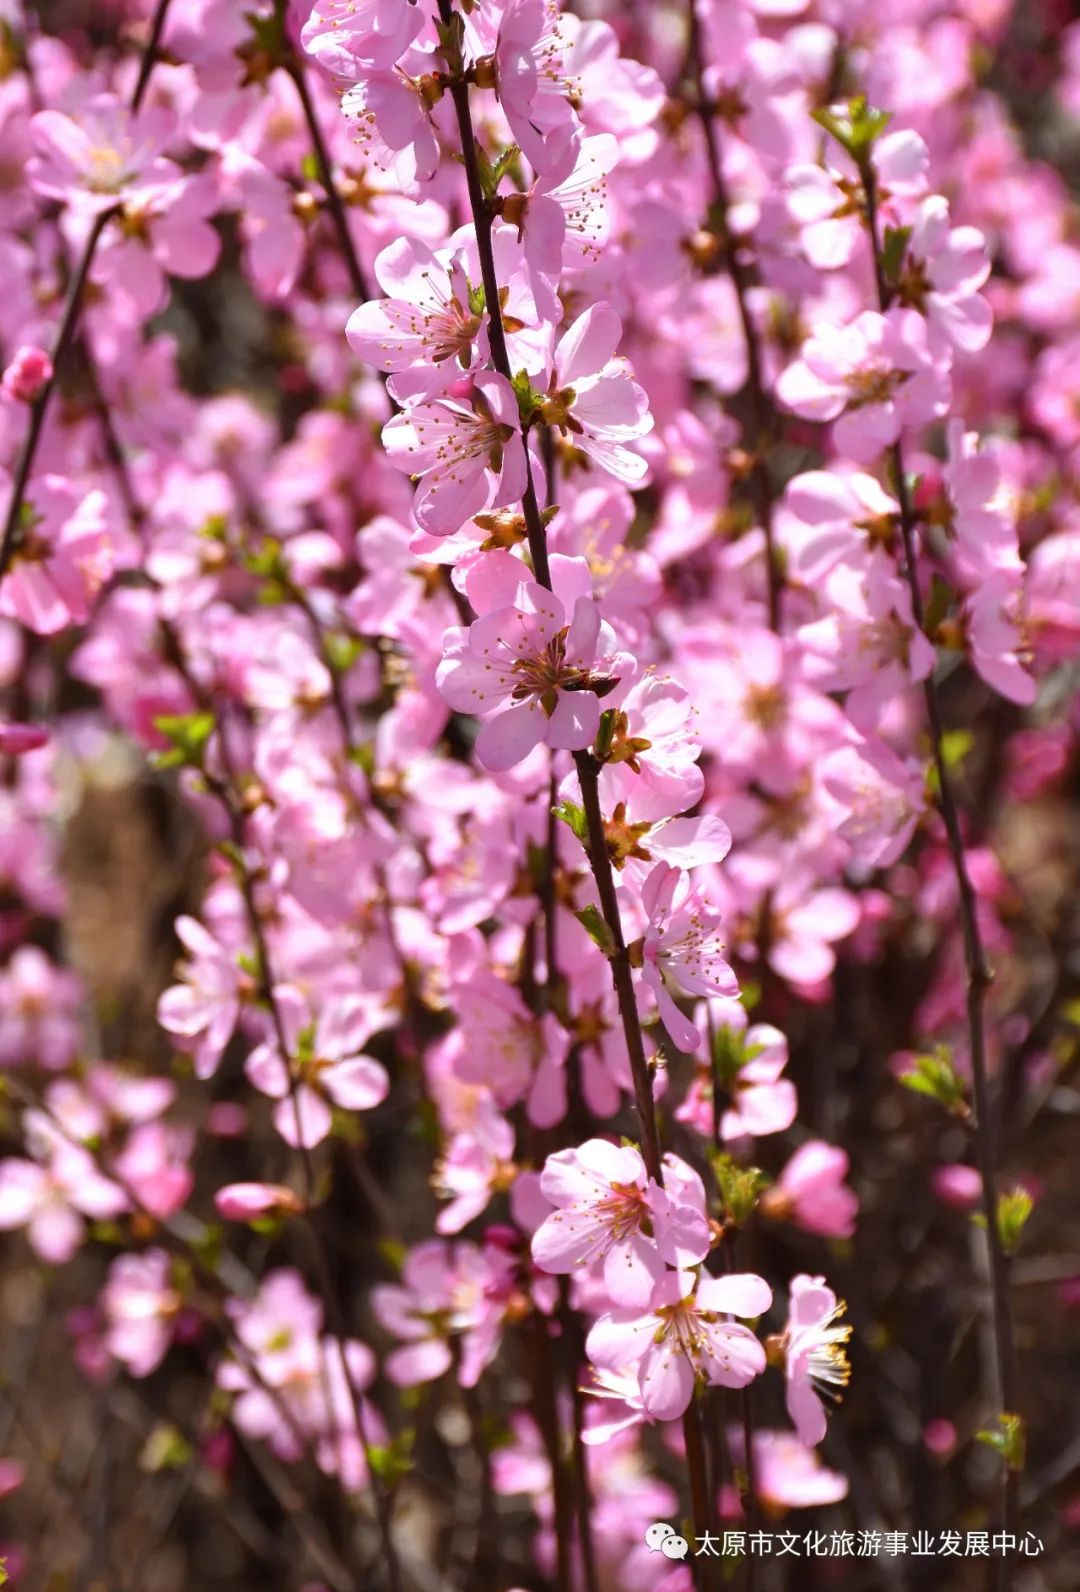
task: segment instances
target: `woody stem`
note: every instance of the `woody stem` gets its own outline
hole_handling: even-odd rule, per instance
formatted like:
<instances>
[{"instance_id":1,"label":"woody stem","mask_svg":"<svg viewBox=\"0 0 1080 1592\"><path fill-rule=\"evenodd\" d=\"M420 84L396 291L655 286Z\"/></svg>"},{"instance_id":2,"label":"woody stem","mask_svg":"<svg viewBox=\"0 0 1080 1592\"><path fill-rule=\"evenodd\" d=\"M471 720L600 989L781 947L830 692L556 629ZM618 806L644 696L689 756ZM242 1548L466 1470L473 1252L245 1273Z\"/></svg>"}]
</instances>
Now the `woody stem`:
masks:
<instances>
[{"instance_id":1,"label":"woody stem","mask_svg":"<svg viewBox=\"0 0 1080 1592\"><path fill-rule=\"evenodd\" d=\"M999 1414L1012 1414L1016 1401L1016 1361L1008 1266L998 1220L996 1148L987 1059L985 1002L992 975L979 926L977 899L968 864L957 799L944 747L944 732L937 684L931 673L922 684L938 792L938 802L957 886L967 983L966 1012L975 1113L973 1129L988 1247ZM902 443L898 439L891 452L904 556L904 573L910 593L914 621L921 631L924 627L924 608L918 575L915 515L907 479ZM890 298L878 221L879 210L875 171L869 156L860 161L880 311L885 314ZM1004 1528L1015 1533L1018 1499L1019 1470L1011 1461L1006 1467L1003 1495ZM1004 1557L991 1566L990 1588L1003 1589L1011 1583L1008 1562Z\"/></svg>"}]
</instances>

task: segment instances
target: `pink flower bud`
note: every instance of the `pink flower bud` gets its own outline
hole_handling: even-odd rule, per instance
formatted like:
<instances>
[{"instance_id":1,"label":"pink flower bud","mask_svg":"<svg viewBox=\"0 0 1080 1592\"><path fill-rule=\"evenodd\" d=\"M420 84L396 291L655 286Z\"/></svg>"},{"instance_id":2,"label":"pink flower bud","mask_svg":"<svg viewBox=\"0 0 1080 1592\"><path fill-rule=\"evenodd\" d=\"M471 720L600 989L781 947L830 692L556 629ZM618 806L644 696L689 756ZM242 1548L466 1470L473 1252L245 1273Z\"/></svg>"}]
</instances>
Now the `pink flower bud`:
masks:
<instances>
[{"instance_id":1,"label":"pink flower bud","mask_svg":"<svg viewBox=\"0 0 1080 1592\"><path fill-rule=\"evenodd\" d=\"M977 1170L967 1165L957 1163L943 1165L935 1169L932 1175L932 1186L935 1194L942 1203L960 1210L972 1209L979 1203L981 1196L981 1180Z\"/></svg>"},{"instance_id":2,"label":"pink flower bud","mask_svg":"<svg viewBox=\"0 0 1080 1592\"><path fill-rule=\"evenodd\" d=\"M28 403L34 402L43 387L50 379L53 373L52 361L44 350L32 345L24 345L18 349L4 373L2 379L2 386L10 397Z\"/></svg>"},{"instance_id":3,"label":"pink flower bud","mask_svg":"<svg viewBox=\"0 0 1080 1592\"><path fill-rule=\"evenodd\" d=\"M30 724L7 724L0 721L0 754L11 756L19 756L39 748L47 743L49 738L48 732L44 727Z\"/></svg>"},{"instance_id":4,"label":"pink flower bud","mask_svg":"<svg viewBox=\"0 0 1080 1592\"><path fill-rule=\"evenodd\" d=\"M945 1458L955 1450L957 1443L957 1432L953 1423L945 1418L934 1418L927 1422L923 1429L923 1442L929 1452L939 1458Z\"/></svg>"},{"instance_id":5,"label":"pink flower bud","mask_svg":"<svg viewBox=\"0 0 1080 1592\"><path fill-rule=\"evenodd\" d=\"M219 1214L226 1219L245 1221L299 1211L303 1206L293 1191L282 1185L254 1183L236 1183L220 1189L215 1196L215 1204Z\"/></svg>"}]
</instances>

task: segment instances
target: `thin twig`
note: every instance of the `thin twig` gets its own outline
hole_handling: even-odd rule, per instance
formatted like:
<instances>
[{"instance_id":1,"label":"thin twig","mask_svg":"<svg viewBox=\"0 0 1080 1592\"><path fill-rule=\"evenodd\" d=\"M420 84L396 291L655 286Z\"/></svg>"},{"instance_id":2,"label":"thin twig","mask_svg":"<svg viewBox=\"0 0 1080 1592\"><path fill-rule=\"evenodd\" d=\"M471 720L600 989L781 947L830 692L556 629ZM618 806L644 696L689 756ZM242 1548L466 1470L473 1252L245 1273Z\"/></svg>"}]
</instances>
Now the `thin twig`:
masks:
<instances>
[{"instance_id":1,"label":"thin twig","mask_svg":"<svg viewBox=\"0 0 1080 1592\"><path fill-rule=\"evenodd\" d=\"M938 806L944 823L948 850L957 884L967 982L966 1011L975 1112L973 1131L990 1265L993 1328L1000 1416L1016 1412L1016 1361L1007 1257L1001 1239L998 1217L996 1149L987 1060L985 1002L992 976L979 927L977 898L969 869L958 805L944 748L944 731L936 682L931 672L922 684L938 791ZM916 519L907 480L902 442L896 440L891 451L904 555L904 573L910 593L914 623L922 631L925 617L917 563ZM860 161L880 311L884 314L891 302L878 226L878 197L873 163L867 155ZM1003 1509L1005 1531L1015 1533L1019 1496L1019 1473L1011 1462L1006 1464ZM1005 1588L1011 1581L1008 1559L995 1560L990 1571L990 1587Z\"/></svg>"},{"instance_id":2,"label":"thin twig","mask_svg":"<svg viewBox=\"0 0 1080 1592\"><path fill-rule=\"evenodd\" d=\"M0 580L6 574L17 551L22 526L24 501L48 411L63 367L74 342L86 284L96 251L106 226L122 207L119 203L101 212L94 221L68 288L57 335L51 354L52 372L33 402L29 427L15 471L11 497L0 542ZM158 0L130 104L132 113L139 111L157 58L170 0Z\"/></svg>"}]
</instances>

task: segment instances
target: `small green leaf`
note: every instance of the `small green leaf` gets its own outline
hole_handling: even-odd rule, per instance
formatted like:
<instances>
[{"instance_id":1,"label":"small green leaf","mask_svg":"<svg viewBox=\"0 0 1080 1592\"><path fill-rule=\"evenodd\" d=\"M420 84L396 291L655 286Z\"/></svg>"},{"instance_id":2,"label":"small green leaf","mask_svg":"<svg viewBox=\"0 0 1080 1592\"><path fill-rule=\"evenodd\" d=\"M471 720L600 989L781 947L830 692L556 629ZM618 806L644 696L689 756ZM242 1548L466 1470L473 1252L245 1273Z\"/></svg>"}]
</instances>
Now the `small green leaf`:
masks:
<instances>
[{"instance_id":1,"label":"small green leaf","mask_svg":"<svg viewBox=\"0 0 1080 1592\"><path fill-rule=\"evenodd\" d=\"M181 1469L193 1459L194 1453L192 1446L180 1431L169 1422L161 1422L152 1429L139 1456L139 1465L142 1470L151 1473Z\"/></svg>"},{"instance_id":2,"label":"small green leaf","mask_svg":"<svg viewBox=\"0 0 1080 1592\"><path fill-rule=\"evenodd\" d=\"M601 714L600 722L593 749L593 754L599 762L605 762L610 754L614 736L617 718L617 711L613 709L607 709Z\"/></svg>"},{"instance_id":3,"label":"small green leaf","mask_svg":"<svg viewBox=\"0 0 1080 1592\"><path fill-rule=\"evenodd\" d=\"M394 1435L388 1444L369 1447L367 1456L372 1470L391 1488L408 1475L412 1468L412 1451L415 1433L409 1429Z\"/></svg>"},{"instance_id":4,"label":"small green leaf","mask_svg":"<svg viewBox=\"0 0 1080 1592\"><path fill-rule=\"evenodd\" d=\"M996 1419L995 1427L979 1430L975 1439L998 1452L1012 1471L1019 1472L1023 1470L1026 1453L1026 1436L1023 1420L1018 1414L1003 1411Z\"/></svg>"},{"instance_id":5,"label":"small green leaf","mask_svg":"<svg viewBox=\"0 0 1080 1592\"><path fill-rule=\"evenodd\" d=\"M522 423L525 427L530 424L543 401L542 396L534 391L526 371L521 370L512 379L512 385L517 400Z\"/></svg>"},{"instance_id":6,"label":"small green leaf","mask_svg":"<svg viewBox=\"0 0 1080 1592\"><path fill-rule=\"evenodd\" d=\"M743 1226L756 1207L762 1189L767 1186L769 1179L760 1168L739 1166L727 1152L716 1152L711 1157L713 1170L724 1211L728 1220L735 1226Z\"/></svg>"},{"instance_id":7,"label":"small green leaf","mask_svg":"<svg viewBox=\"0 0 1080 1592\"><path fill-rule=\"evenodd\" d=\"M999 1193L997 1204L997 1223L1002 1247L1007 1255L1013 1255L1019 1246L1024 1228L1035 1204L1030 1194L1020 1186Z\"/></svg>"},{"instance_id":8,"label":"small green leaf","mask_svg":"<svg viewBox=\"0 0 1080 1592\"><path fill-rule=\"evenodd\" d=\"M328 631L323 633L323 649L326 665L334 674L345 675L355 664L364 650L364 644L360 637L337 631Z\"/></svg>"},{"instance_id":9,"label":"small green leaf","mask_svg":"<svg viewBox=\"0 0 1080 1592\"><path fill-rule=\"evenodd\" d=\"M912 229L908 227L885 227L884 234L882 256L883 269L888 282L895 285L899 280Z\"/></svg>"},{"instance_id":10,"label":"small green leaf","mask_svg":"<svg viewBox=\"0 0 1080 1592\"><path fill-rule=\"evenodd\" d=\"M974 734L970 731L963 728L944 732L941 743L944 762L950 771L959 768L974 744Z\"/></svg>"},{"instance_id":11,"label":"small green leaf","mask_svg":"<svg viewBox=\"0 0 1080 1592\"><path fill-rule=\"evenodd\" d=\"M814 120L843 147L861 168L865 168L872 146L885 130L892 118L889 113L879 111L868 105L864 96L856 96L845 107L835 106L816 110L811 113Z\"/></svg>"},{"instance_id":12,"label":"small green leaf","mask_svg":"<svg viewBox=\"0 0 1080 1592\"><path fill-rule=\"evenodd\" d=\"M587 844L588 832L587 819L583 808L569 801L564 801L552 809L554 816L569 827L582 844Z\"/></svg>"},{"instance_id":13,"label":"small green leaf","mask_svg":"<svg viewBox=\"0 0 1080 1592\"><path fill-rule=\"evenodd\" d=\"M485 198L490 200L495 197L500 183L518 152L518 146L512 145L502 151L495 161L491 161L477 142L477 153L482 187Z\"/></svg>"},{"instance_id":14,"label":"small green leaf","mask_svg":"<svg viewBox=\"0 0 1080 1592\"><path fill-rule=\"evenodd\" d=\"M963 1083L953 1067L950 1050L945 1046L938 1046L934 1052L915 1056L910 1068L900 1076L899 1081L908 1090L935 1100L952 1115L964 1118L970 1114Z\"/></svg>"},{"instance_id":15,"label":"small green leaf","mask_svg":"<svg viewBox=\"0 0 1080 1592\"><path fill-rule=\"evenodd\" d=\"M575 915L593 941L608 959L614 956L617 948L611 931L597 907L591 904L575 912Z\"/></svg>"},{"instance_id":16,"label":"small green leaf","mask_svg":"<svg viewBox=\"0 0 1080 1592\"><path fill-rule=\"evenodd\" d=\"M154 727L170 744L168 749L151 754L151 759L155 767L166 768L184 766L201 767L206 745L216 726L215 715L207 710L183 715L160 715L153 720Z\"/></svg>"}]
</instances>

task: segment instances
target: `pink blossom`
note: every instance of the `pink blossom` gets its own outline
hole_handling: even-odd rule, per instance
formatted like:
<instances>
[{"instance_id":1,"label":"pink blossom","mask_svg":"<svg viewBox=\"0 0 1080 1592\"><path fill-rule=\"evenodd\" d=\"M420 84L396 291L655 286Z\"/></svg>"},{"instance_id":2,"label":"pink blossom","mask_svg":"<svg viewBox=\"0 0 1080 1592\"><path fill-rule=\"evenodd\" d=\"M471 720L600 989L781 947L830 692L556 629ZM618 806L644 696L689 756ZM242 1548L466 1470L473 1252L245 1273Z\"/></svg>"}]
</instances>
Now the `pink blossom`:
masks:
<instances>
[{"instance_id":1,"label":"pink blossom","mask_svg":"<svg viewBox=\"0 0 1080 1592\"><path fill-rule=\"evenodd\" d=\"M441 1376L452 1364L451 1339L460 1339L460 1380L463 1387L473 1387L498 1348L504 1311L514 1295L514 1262L504 1251L489 1243L481 1248L461 1241L429 1240L413 1247L405 1261L400 1285L377 1285L372 1291L372 1306L382 1326L403 1343L386 1358L386 1373L396 1385L407 1387Z\"/></svg>"},{"instance_id":2,"label":"pink blossom","mask_svg":"<svg viewBox=\"0 0 1080 1592\"><path fill-rule=\"evenodd\" d=\"M931 331L931 347L936 353L953 347L969 354L981 351L989 341L993 316L987 300L978 291L990 274L990 264L983 235L972 227L951 228L948 202L938 194L922 200L913 221L899 287L900 302L911 305L926 317Z\"/></svg>"},{"instance_id":3,"label":"pink blossom","mask_svg":"<svg viewBox=\"0 0 1080 1592\"><path fill-rule=\"evenodd\" d=\"M58 1135L40 1112L27 1113L26 1125L31 1147L39 1159L32 1161L13 1157L0 1162L0 1229L25 1228L29 1243L39 1258L51 1264L62 1264L71 1259L86 1237L86 1220L110 1220L127 1208L128 1202L122 1191L99 1172L90 1154Z\"/></svg>"},{"instance_id":4,"label":"pink blossom","mask_svg":"<svg viewBox=\"0 0 1080 1592\"><path fill-rule=\"evenodd\" d=\"M176 920L175 929L191 959L182 969L183 981L164 992L158 1004L158 1020L183 1048L194 1052L197 1076L204 1078L212 1076L237 1022L240 1010L242 974L235 958L195 919L183 915Z\"/></svg>"},{"instance_id":5,"label":"pink blossom","mask_svg":"<svg viewBox=\"0 0 1080 1592\"><path fill-rule=\"evenodd\" d=\"M764 1195L763 1206L767 1214L792 1221L805 1231L832 1238L847 1238L853 1235L859 1200L844 1182L850 1160L844 1151L821 1141L811 1140L802 1145L789 1160L776 1184Z\"/></svg>"},{"instance_id":6,"label":"pink blossom","mask_svg":"<svg viewBox=\"0 0 1080 1592\"><path fill-rule=\"evenodd\" d=\"M966 604L967 638L973 667L983 680L1005 698L1022 706L1030 706L1037 696L1037 684L1022 666L1020 655L1023 645L1019 614L1022 596L1016 577L1003 569L988 576Z\"/></svg>"},{"instance_id":7,"label":"pink blossom","mask_svg":"<svg viewBox=\"0 0 1080 1592\"><path fill-rule=\"evenodd\" d=\"M27 172L35 190L70 204L78 214L92 216L115 208L132 197L146 200L177 178L177 166L163 158L163 150L176 128L171 113L154 105L134 114L111 94L101 94L82 106L77 120L55 110L42 110L32 119L31 132L36 152Z\"/></svg>"},{"instance_id":8,"label":"pink blossom","mask_svg":"<svg viewBox=\"0 0 1080 1592\"><path fill-rule=\"evenodd\" d=\"M383 1066L359 1050L374 1030L371 1005L361 998L330 1000L315 1019L300 992L289 986L277 986L273 995L289 1054L281 1054L278 1034L252 1051L244 1067L251 1084L275 1100L274 1125L287 1144L311 1149L331 1133L334 1107L347 1111L369 1110L382 1101L390 1085Z\"/></svg>"},{"instance_id":9,"label":"pink blossom","mask_svg":"<svg viewBox=\"0 0 1080 1592\"><path fill-rule=\"evenodd\" d=\"M447 631L443 659L436 676L440 693L451 708L486 717L475 747L481 764L494 773L510 768L540 744L574 750L591 745L600 721L600 702L616 682L610 671L618 666L615 637L589 596L591 582L585 561L552 557L553 592L528 579L528 571L511 556L492 554L470 580L470 592L477 591L483 614L470 628Z\"/></svg>"},{"instance_id":10,"label":"pink blossom","mask_svg":"<svg viewBox=\"0 0 1080 1592\"><path fill-rule=\"evenodd\" d=\"M594 305L563 334L554 352L553 365L541 411L545 420L573 439L574 445L616 478L630 484L639 483L647 472L647 462L625 445L647 434L654 426L646 395L633 379L626 361L615 356L622 336L621 320L607 305Z\"/></svg>"},{"instance_id":11,"label":"pink blossom","mask_svg":"<svg viewBox=\"0 0 1080 1592\"><path fill-rule=\"evenodd\" d=\"M34 1062L51 1072L60 1072L67 1068L79 1052L81 1040L79 1008L83 992L79 980L69 971L55 966L38 946L24 944L16 949L7 966L0 971L0 1067L23 1066Z\"/></svg>"},{"instance_id":12,"label":"pink blossom","mask_svg":"<svg viewBox=\"0 0 1080 1592\"><path fill-rule=\"evenodd\" d=\"M170 1257L162 1250L153 1249L141 1254L122 1255L112 1262L99 1302L105 1317L105 1344L110 1354L124 1365L129 1374L137 1378L147 1377L160 1364L172 1340L173 1324L181 1302L172 1282Z\"/></svg>"},{"instance_id":13,"label":"pink blossom","mask_svg":"<svg viewBox=\"0 0 1080 1592\"><path fill-rule=\"evenodd\" d=\"M726 1319L731 1315L756 1318L769 1308L773 1293L762 1278L749 1274L704 1279L696 1284L692 1272L670 1272L655 1284L649 1310L620 1309L600 1317L589 1333L585 1348L591 1361L603 1371L636 1367L640 1395L645 1413L656 1420L674 1420L682 1414L692 1398L696 1382L729 1387L744 1387L765 1368L765 1352L751 1329Z\"/></svg>"},{"instance_id":14,"label":"pink blossom","mask_svg":"<svg viewBox=\"0 0 1080 1592\"><path fill-rule=\"evenodd\" d=\"M85 623L101 588L113 571L113 546L107 522L107 499L97 488L82 495L62 476L46 475L37 479L29 489L9 571L0 584L0 614L10 615L41 635L51 635L73 624Z\"/></svg>"},{"instance_id":15,"label":"pink blossom","mask_svg":"<svg viewBox=\"0 0 1080 1592\"><path fill-rule=\"evenodd\" d=\"M744 1136L757 1137L786 1130L794 1120L797 1108L795 1085L781 1076L788 1060L788 1041L779 1030L769 1024L753 1024L745 1031L740 1048L743 1058L731 1083L732 1107L724 1112L721 1119L721 1133L726 1141Z\"/></svg>"},{"instance_id":16,"label":"pink blossom","mask_svg":"<svg viewBox=\"0 0 1080 1592\"><path fill-rule=\"evenodd\" d=\"M443 1235L457 1233L485 1210L493 1195L513 1183L516 1172L513 1160L515 1135L512 1127L489 1099L481 1099L472 1128L454 1133L437 1165L433 1180L439 1194L450 1199L436 1218L436 1231Z\"/></svg>"},{"instance_id":17,"label":"pink blossom","mask_svg":"<svg viewBox=\"0 0 1080 1592\"><path fill-rule=\"evenodd\" d=\"M692 886L686 874L662 861L652 869L642 889L642 905L649 919L642 944L642 980L654 994L661 1018L675 1045L690 1052L701 1042L700 1030L684 1016L673 998L716 995L732 997L738 994L738 984L730 967L721 954L725 946L718 935L719 915L710 908L700 887Z\"/></svg>"},{"instance_id":18,"label":"pink blossom","mask_svg":"<svg viewBox=\"0 0 1080 1592\"><path fill-rule=\"evenodd\" d=\"M544 1197L557 1207L534 1234L532 1244L533 1259L545 1270L564 1274L601 1261L607 1294L618 1305L646 1307L667 1263L676 1267L692 1265L706 1256L710 1242L703 1187L683 1163L671 1168L678 1176L663 1190L648 1178L640 1153L631 1147L617 1147L602 1139L590 1139L575 1149L549 1155L540 1180Z\"/></svg>"},{"instance_id":19,"label":"pink blossom","mask_svg":"<svg viewBox=\"0 0 1080 1592\"><path fill-rule=\"evenodd\" d=\"M499 508L519 500L525 484L526 463L515 396L508 382L496 374L480 374L473 380L467 397L445 397L417 402L389 421L383 430L383 442L391 464L420 482L413 508L419 526L434 535L455 533L464 521L488 509Z\"/></svg>"},{"instance_id":20,"label":"pink blossom","mask_svg":"<svg viewBox=\"0 0 1080 1592\"><path fill-rule=\"evenodd\" d=\"M801 358L787 367L776 384L779 401L799 415L819 421L835 421L834 438L837 448L859 463L869 464L904 432L941 415L948 404L949 380L932 358L928 347L926 324L916 311L895 309L884 316L865 310L845 327L822 326L803 346Z\"/></svg>"},{"instance_id":21,"label":"pink blossom","mask_svg":"<svg viewBox=\"0 0 1080 1592\"><path fill-rule=\"evenodd\" d=\"M836 1319L846 1309L822 1278L800 1274L792 1279L788 1321L783 1336L788 1411L800 1441L808 1447L815 1447L825 1438L826 1417L822 1399L838 1399L850 1376L850 1369L844 1347L851 1337L852 1329L849 1325L836 1326Z\"/></svg>"},{"instance_id":22,"label":"pink blossom","mask_svg":"<svg viewBox=\"0 0 1080 1592\"><path fill-rule=\"evenodd\" d=\"M362 67L391 68L425 25L421 7L403 7L394 0L317 0L301 30L301 41L308 52L333 72L344 75Z\"/></svg>"}]
</instances>

